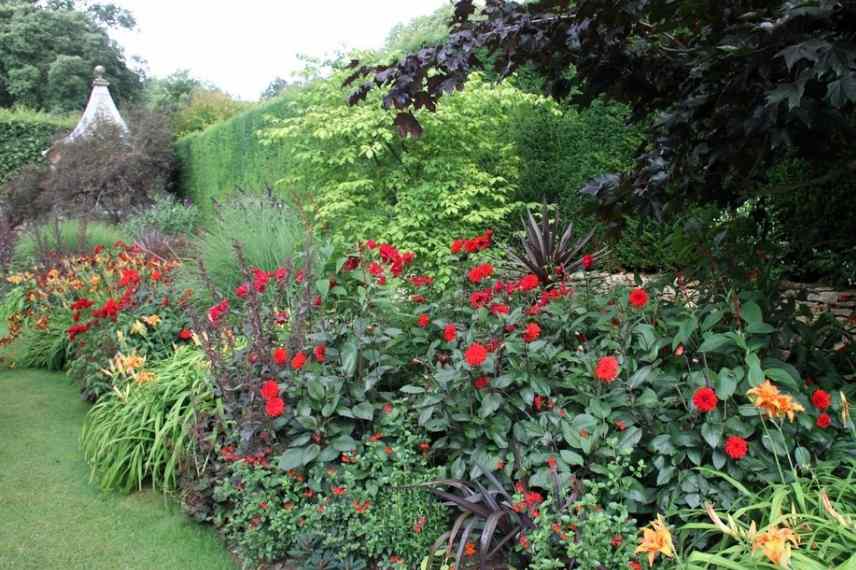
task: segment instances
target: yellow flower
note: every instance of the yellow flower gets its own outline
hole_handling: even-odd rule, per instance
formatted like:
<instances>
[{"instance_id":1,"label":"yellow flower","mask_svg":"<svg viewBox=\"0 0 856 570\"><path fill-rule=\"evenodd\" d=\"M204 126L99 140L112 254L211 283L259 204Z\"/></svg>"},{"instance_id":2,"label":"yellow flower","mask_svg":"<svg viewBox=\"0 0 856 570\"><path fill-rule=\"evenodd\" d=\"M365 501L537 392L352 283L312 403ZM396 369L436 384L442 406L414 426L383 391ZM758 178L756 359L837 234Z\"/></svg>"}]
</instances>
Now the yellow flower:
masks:
<instances>
[{"instance_id":1,"label":"yellow flower","mask_svg":"<svg viewBox=\"0 0 856 570\"><path fill-rule=\"evenodd\" d=\"M789 568L789 564L791 555L791 543L796 548L799 544L799 537L788 527L778 528L774 526L763 532L756 535L753 541L753 552L760 550L773 563L783 568Z\"/></svg>"},{"instance_id":2,"label":"yellow flower","mask_svg":"<svg viewBox=\"0 0 856 570\"><path fill-rule=\"evenodd\" d=\"M9 276L6 278L7 282L8 282L14 285L18 285L30 278L30 275L26 273L18 273Z\"/></svg>"},{"instance_id":3,"label":"yellow flower","mask_svg":"<svg viewBox=\"0 0 856 570\"><path fill-rule=\"evenodd\" d=\"M124 361L124 365L128 368L133 369L141 368L145 363L145 358L135 354L125 357Z\"/></svg>"},{"instance_id":4,"label":"yellow flower","mask_svg":"<svg viewBox=\"0 0 856 570\"><path fill-rule=\"evenodd\" d=\"M131 326L131 332L134 334L143 335L147 332L146 326L139 320L134 322Z\"/></svg>"},{"instance_id":5,"label":"yellow flower","mask_svg":"<svg viewBox=\"0 0 856 570\"><path fill-rule=\"evenodd\" d=\"M772 418L787 416L789 421L793 421L796 412L804 411L804 407L800 404L793 400L791 396L781 393L776 386L772 384L769 380L765 380L762 384L747 391L747 395L752 401L753 405Z\"/></svg>"},{"instance_id":6,"label":"yellow flower","mask_svg":"<svg viewBox=\"0 0 856 570\"><path fill-rule=\"evenodd\" d=\"M148 325L153 328L157 326L161 322L161 318L157 315L150 315L148 316L142 317L142 320Z\"/></svg>"},{"instance_id":7,"label":"yellow flower","mask_svg":"<svg viewBox=\"0 0 856 570\"><path fill-rule=\"evenodd\" d=\"M662 516L658 514L656 520L652 521L648 527L642 529L643 535L642 539L639 545L635 550L635 554L644 553L648 554L649 565L653 565L655 559L658 553L670 558L674 557L675 552L670 532Z\"/></svg>"},{"instance_id":8,"label":"yellow flower","mask_svg":"<svg viewBox=\"0 0 856 570\"><path fill-rule=\"evenodd\" d=\"M155 379L154 373L147 371L140 371L136 376L136 381L141 384L149 382Z\"/></svg>"}]
</instances>

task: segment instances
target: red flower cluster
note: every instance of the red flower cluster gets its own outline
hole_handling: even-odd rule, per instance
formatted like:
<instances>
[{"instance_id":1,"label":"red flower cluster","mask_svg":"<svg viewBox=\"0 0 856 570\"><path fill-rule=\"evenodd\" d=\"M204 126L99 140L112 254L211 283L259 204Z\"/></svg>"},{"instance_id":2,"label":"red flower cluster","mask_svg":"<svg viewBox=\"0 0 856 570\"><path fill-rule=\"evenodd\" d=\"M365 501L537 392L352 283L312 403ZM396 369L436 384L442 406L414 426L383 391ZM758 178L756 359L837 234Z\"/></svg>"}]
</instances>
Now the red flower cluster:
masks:
<instances>
[{"instance_id":1,"label":"red flower cluster","mask_svg":"<svg viewBox=\"0 0 856 570\"><path fill-rule=\"evenodd\" d=\"M492 315L496 316L509 314L510 310L509 306L505 304L495 303L490 306L489 310Z\"/></svg>"},{"instance_id":2,"label":"red flower cluster","mask_svg":"<svg viewBox=\"0 0 856 570\"><path fill-rule=\"evenodd\" d=\"M487 305L490 301L492 297L493 293L492 288L482 290L474 291L470 296L470 304L473 309L479 309Z\"/></svg>"},{"instance_id":3,"label":"red flower cluster","mask_svg":"<svg viewBox=\"0 0 856 570\"><path fill-rule=\"evenodd\" d=\"M813 393L811 397L811 401L814 406L820 410L825 410L829 408L831 404L831 398L829 393L824 390L820 389L816 389Z\"/></svg>"},{"instance_id":4,"label":"red flower cluster","mask_svg":"<svg viewBox=\"0 0 856 570\"><path fill-rule=\"evenodd\" d=\"M443 333L443 337L446 342L452 342L456 340L457 336L457 329L456 324L450 323L445 326Z\"/></svg>"},{"instance_id":5,"label":"red flower cluster","mask_svg":"<svg viewBox=\"0 0 856 570\"><path fill-rule=\"evenodd\" d=\"M725 440L724 447L724 452L734 460L739 460L746 456L748 449L748 444L745 439L738 436L730 436Z\"/></svg>"},{"instance_id":6,"label":"red flower cluster","mask_svg":"<svg viewBox=\"0 0 856 570\"><path fill-rule=\"evenodd\" d=\"M273 360L276 365L280 367L284 367L287 363L289 358L288 352L283 347L278 347L273 350L272 355Z\"/></svg>"},{"instance_id":7,"label":"red flower cluster","mask_svg":"<svg viewBox=\"0 0 856 570\"><path fill-rule=\"evenodd\" d=\"M595 368L595 377L599 380L605 383L610 383L616 380L619 374L620 370L618 359L613 356L606 356L600 358L597 362Z\"/></svg>"},{"instance_id":8,"label":"red flower cluster","mask_svg":"<svg viewBox=\"0 0 856 570\"><path fill-rule=\"evenodd\" d=\"M278 417L282 415L285 410L285 402L279 395L279 387L275 380L271 379L267 379L262 385L260 392L265 402L265 412L270 417Z\"/></svg>"},{"instance_id":9,"label":"red flower cluster","mask_svg":"<svg viewBox=\"0 0 856 570\"><path fill-rule=\"evenodd\" d=\"M523 339L528 343L533 342L538 339L541 333L541 327L536 323L529 323L522 334Z\"/></svg>"},{"instance_id":10,"label":"red flower cluster","mask_svg":"<svg viewBox=\"0 0 856 570\"><path fill-rule=\"evenodd\" d=\"M484 264L478 265L470 269L468 273L468 280L475 285L492 276L494 270L492 265L488 263Z\"/></svg>"},{"instance_id":11,"label":"red flower cluster","mask_svg":"<svg viewBox=\"0 0 856 570\"><path fill-rule=\"evenodd\" d=\"M76 301L70 306L73 311L78 311L90 308L94 305L94 302L90 300L85 298L81 298Z\"/></svg>"},{"instance_id":12,"label":"red flower cluster","mask_svg":"<svg viewBox=\"0 0 856 570\"><path fill-rule=\"evenodd\" d=\"M412 276L409 280L412 286L417 287L424 287L432 285L433 281L432 277L425 275L421 275L417 276Z\"/></svg>"},{"instance_id":13,"label":"red flower cluster","mask_svg":"<svg viewBox=\"0 0 856 570\"><path fill-rule=\"evenodd\" d=\"M76 337L80 334L85 333L89 328L89 324L75 324L68 328L66 332L68 336L69 341L74 341Z\"/></svg>"},{"instance_id":14,"label":"red flower cluster","mask_svg":"<svg viewBox=\"0 0 856 570\"><path fill-rule=\"evenodd\" d=\"M519 280L516 288L521 291L530 291L536 289L540 284L540 280L538 276L534 274L528 274Z\"/></svg>"},{"instance_id":15,"label":"red flower cluster","mask_svg":"<svg viewBox=\"0 0 856 570\"><path fill-rule=\"evenodd\" d=\"M315 358L318 363L324 363L326 359L326 345L320 344L313 349L313 353Z\"/></svg>"},{"instance_id":16,"label":"red flower cluster","mask_svg":"<svg viewBox=\"0 0 856 570\"><path fill-rule=\"evenodd\" d=\"M121 288L132 286L136 286L140 281L140 276L138 272L132 269L125 269L121 271L121 277L118 286Z\"/></svg>"},{"instance_id":17,"label":"red flower cluster","mask_svg":"<svg viewBox=\"0 0 856 570\"><path fill-rule=\"evenodd\" d=\"M426 314L421 314L418 318L417 323L420 328L426 328L430 323L430 317Z\"/></svg>"},{"instance_id":18,"label":"red flower cluster","mask_svg":"<svg viewBox=\"0 0 856 570\"><path fill-rule=\"evenodd\" d=\"M469 366L473 367L480 366L484 363L488 354L487 348L483 345L477 342L475 342L467 348L464 354L465 360Z\"/></svg>"},{"instance_id":19,"label":"red flower cluster","mask_svg":"<svg viewBox=\"0 0 856 570\"><path fill-rule=\"evenodd\" d=\"M594 263L594 259L592 255L584 255L581 260L582 266L585 271L588 271L592 269Z\"/></svg>"},{"instance_id":20,"label":"red flower cluster","mask_svg":"<svg viewBox=\"0 0 856 570\"><path fill-rule=\"evenodd\" d=\"M92 315L97 318L109 318L114 321L115 321L120 309L118 303L112 298L108 298L102 306L92 312Z\"/></svg>"},{"instance_id":21,"label":"red flower cluster","mask_svg":"<svg viewBox=\"0 0 856 570\"><path fill-rule=\"evenodd\" d=\"M713 389L708 387L704 387L697 389L692 398L692 401L694 405L700 412L705 413L711 412L717 407L718 401L717 395Z\"/></svg>"},{"instance_id":22,"label":"red flower cluster","mask_svg":"<svg viewBox=\"0 0 856 570\"><path fill-rule=\"evenodd\" d=\"M191 340L193 335L192 331L186 328L184 328L179 331L178 336L179 339L185 341Z\"/></svg>"},{"instance_id":23,"label":"red flower cluster","mask_svg":"<svg viewBox=\"0 0 856 570\"><path fill-rule=\"evenodd\" d=\"M222 317L224 315L229 312L230 306L228 299L224 299L219 303L208 310L208 318L211 323L216 325Z\"/></svg>"},{"instance_id":24,"label":"red flower cluster","mask_svg":"<svg viewBox=\"0 0 856 570\"><path fill-rule=\"evenodd\" d=\"M648 303L649 297L648 293L642 288L635 288L631 290L628 296L628 301L631 306L637 309L641 309L645 307Z\"/></svg>"},{"instance_id":25,"label":"red flower cluster","mask_svg":"<svg viewBox=\"0 0 856 570\"><path fill-rule=\"evenodd\" d=\"M415 254L411 252L401 252L392 245L384 243L385 244L374 244L378 250L381 261L390 266L390 271L394 277L399 277L406 266L411 264L415 258ZM368 249L375 249L370 246L372 242L367 242Z\"/></svg>"},{"instance_id":26,"label":"red flower cluster","mask_svg":"<svg viewBox=\"0 0 856 570\"><path fill-rule=\"evenodd\" d=\"M306 355L302 352L298 352L291 360L291 367L295 370L301 369L304 365L307 359Z\"/></svg>"},{"instance_id":27,"label":"red flower cluster","mask_svg":"<svg viewBox=\"0 0 856 570\"><path fill-rule=\"evenodd\" d=\"M462 252L469 253L475 253L489 248L492 244L492 230L488 229L482 234L470 239L460 239L454 240L451 246L451 252L454 254L458 254Z\"/></svg>"}]
</instances>

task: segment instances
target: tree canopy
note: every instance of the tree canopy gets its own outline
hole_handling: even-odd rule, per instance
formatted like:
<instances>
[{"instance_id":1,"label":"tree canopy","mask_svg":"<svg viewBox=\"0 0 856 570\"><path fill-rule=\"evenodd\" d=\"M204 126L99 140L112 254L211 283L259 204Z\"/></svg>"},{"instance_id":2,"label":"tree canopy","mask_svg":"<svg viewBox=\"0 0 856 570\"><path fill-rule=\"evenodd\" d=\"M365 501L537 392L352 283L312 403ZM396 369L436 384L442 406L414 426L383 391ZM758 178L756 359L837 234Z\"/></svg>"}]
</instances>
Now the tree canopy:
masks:
<instances>
[{"instance_id":1,"label":"tree canopy","mask_svg":"<svg viewBox=\"0 0 856 570\"><path fill-rule=\"evenodd\" d=\"M629 204L657 214L680 210L690 201L737 204L766 180L770 167L794 156L829 165L821 176L801 184L808 187L830 182L856 171L854 112L856 101L856 3L831 0L763 0L692 1L656 0L542 0L528 3L488 0L481 8L472 0L457 0L449 25L449 35L442 43L418 49L387 66L352 62L353 73L345 84L361 81L350 98L351 105L360 102L375 88L384 89L383 106L398 110L395 122L402 136L420 136L422 127L412 111L423 108L434 111L440 97L461 88L472 72L491 66L501 79L526 66L543 77L546 89L556 98L586 105L602 97L628 104L633 110L632 120L648 125L648 136L629 172L609 174L589 183L584 190L600 197L604 215Z\"/></svg>"},{"instance_id":2,"label":"tree canopy","mask_svg":"<svg viewBox=\"0 0 856 570\"><path fill-rule=\"evenodd\" d=\"M86 104L95 65L104 65L106 76L111 82L111 91L118 100L135 100L142 91L142 73L129 67L121 47L108 36L108 27L132 28L136 23L129 12L112 4L94 4L81 6L70 0L52 0L46 3L23 0L0 0L0 107L25 106L34 109L61 112L79 110Z\"/></svg>"}]
</instances>

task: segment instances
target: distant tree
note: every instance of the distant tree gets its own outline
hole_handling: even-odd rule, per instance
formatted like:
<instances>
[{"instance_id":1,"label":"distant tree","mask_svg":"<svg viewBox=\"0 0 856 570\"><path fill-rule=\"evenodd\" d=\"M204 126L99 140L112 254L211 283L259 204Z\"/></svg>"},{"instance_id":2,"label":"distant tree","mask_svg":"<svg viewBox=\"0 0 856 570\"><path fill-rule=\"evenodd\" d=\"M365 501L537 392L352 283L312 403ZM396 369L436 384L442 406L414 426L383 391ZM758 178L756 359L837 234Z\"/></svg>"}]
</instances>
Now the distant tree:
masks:
<instances>
[{"instance_id":1,"label":"distant tree","mask_svg":"<svg viewBox=\"0 0 856 570\"><path fill-rule=\"evenodd\" d=\"M199 90L217 90L217 87L210 83L193 77L190 70L182 69L162 78L147 78L143 98L148 107L158 112L170 114L177 112L190 103L193 93Z\"/></svg>"},{"instance_id":2,"label":"distant tree","mask_svg":"<svg viewBox=\"0 0 856 570\"><path fill-rule=\"evenodd\" d=\"M278 96L289 86L289 82L281 77L277 76L266 88L261 95L261 100L269 100Z\"/></svg>"},{"instance_id":3,"label":"distant tree","mask_svg":"<svg viewBox=\"0 0 856 570\"><path fill-rule=\"evenodd\" d=\"M142 91L142 72L128 67L122 48L108 36L108 27L132 27L135 23L130 13L111 4L80 5L73 1L52 0L46 3L23 0L0 0L0 108L21 105L40 110L63 112L81 109L85 106L92 78L92 70L97 64L106 67L106 76L111 82L111 91L118 100L135 100Z\"/></svg>"},{"instance_id":4,"label":"distant tree","mask_svg":"<svg viewBox=\"0 0 856 570\"><path fill-rule=\"evenodd\" d=\"M236 100L222 91L206 89L197 89L191 93L190 102L176 112L173 116L173 124L176 136L180 137L190 133L203 130L212 125L225 120L246 109L252 104Z\"/></svg>"}]
</instances>

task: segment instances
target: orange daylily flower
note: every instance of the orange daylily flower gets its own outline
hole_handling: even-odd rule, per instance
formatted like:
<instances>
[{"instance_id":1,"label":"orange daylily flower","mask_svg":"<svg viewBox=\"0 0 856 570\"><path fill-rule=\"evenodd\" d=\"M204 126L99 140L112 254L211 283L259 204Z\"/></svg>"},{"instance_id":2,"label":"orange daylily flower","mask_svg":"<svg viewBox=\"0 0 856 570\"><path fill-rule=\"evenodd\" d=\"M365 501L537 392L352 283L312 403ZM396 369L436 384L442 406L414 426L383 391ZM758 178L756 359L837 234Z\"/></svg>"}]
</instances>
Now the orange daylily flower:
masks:
<instances>
[{"instance_id":1,"label":"orange daylily flower","mask_svg":"<svg viewBox=\"0 0 856 570\"><path fill-rule=\"evenodd\" d=\"M648 527L642 529L643 535L642 539L639 545L635 550L635 554L646 553L648 556L649 565L653 565L655 559L658 554L671 558L675 555L671 534L662 516L658 514L656 520L652 521Z\"/></svg>"},{"instance_id":2,"label":"orange daylily flower","mask_svg":"<svg viewBox=\"0 0 856 570\"><path fill-rule=\"evenodd\" d=\"M754 406L760 409L770 417L775 418L787 416L790 421L794 421L795 413L804 411L804 407L793 399L791 396L781 393L777 387L768 380L765 380L762 384L747 391L747 395Z\"/></svg>"},{"instance_id":3,"label":"orange daylily flower","mask_svg":"<svg viewBox=\"0 0 856 570\"><path fill-rule=\"evenodd\" d=\"M753 541L753 552L759 549L773 563L783 568L789 568L789 564L791 555L791 545L797 547L800 541L798 536L789 528L785 527L781 528L771 527L767 531L757 534Z\"/></svg>"}]
</instances>

